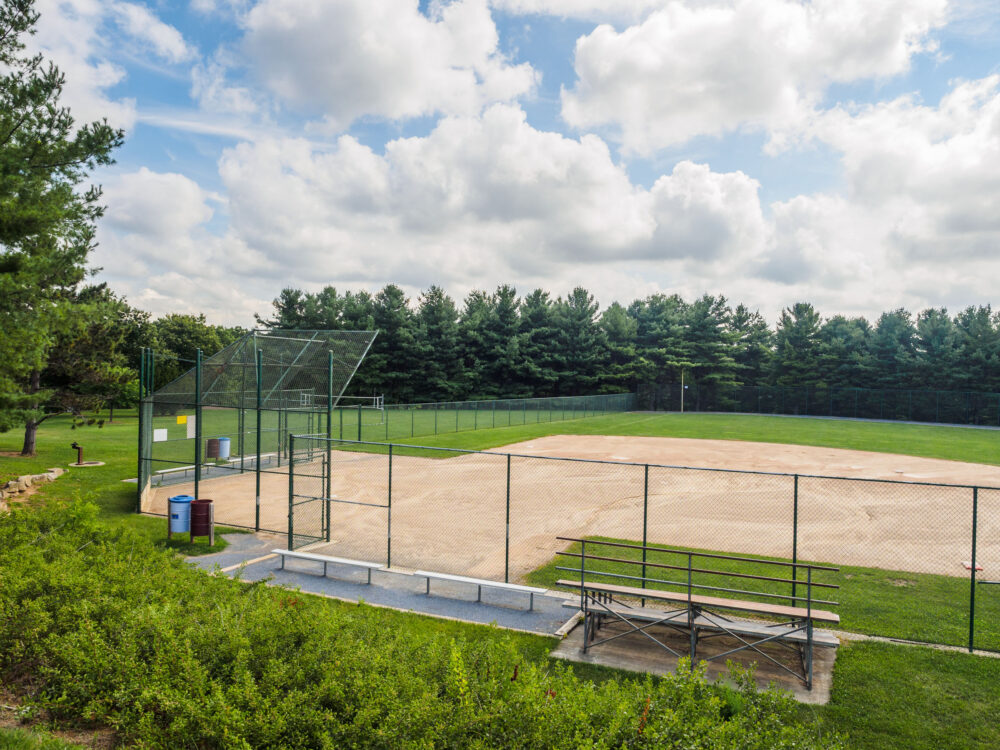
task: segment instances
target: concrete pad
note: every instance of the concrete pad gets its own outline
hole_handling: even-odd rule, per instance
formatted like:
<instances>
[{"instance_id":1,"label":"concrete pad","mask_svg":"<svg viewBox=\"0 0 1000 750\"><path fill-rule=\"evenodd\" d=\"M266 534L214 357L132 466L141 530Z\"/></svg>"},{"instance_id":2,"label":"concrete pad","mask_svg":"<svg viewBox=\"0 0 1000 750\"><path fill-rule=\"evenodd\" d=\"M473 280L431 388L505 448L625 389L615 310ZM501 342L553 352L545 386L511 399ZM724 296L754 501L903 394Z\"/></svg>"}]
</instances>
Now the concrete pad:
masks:
<instances>
[{"instance_id":1,"label":"concrete pad","mask_svg":"<svg viewBox=\"0 0 1000 750\"><path fill-rule=\"evenodd\" d=\"M554 658L661 676L675 672L679 660L642 634L633 633L594 647L583 653L583 628L582 623L571 630L567 636L550 654ZM725 679L728 674L726 659L746 666L756 662L755 681L759 687L765 688L771 685L791 692L796 700L806 704L823 705L829 701L832 682L832 675L837 649L828 647L814 648L814 669L812 690L807 690L802 680L780 669L751 651L738 652L720 661L708 661L706 673L709 679ZM698 640L698 656L708 658L741 645L736 639L729 636ZM660 625L647 630L682 655L688 653L688 636ZM765 644L761 650L791 668L798 669L798 653L776 644ZM622 622L607 622L598 632L596 640L626 632L628 628Z\"/></svg>"}]
</instances>

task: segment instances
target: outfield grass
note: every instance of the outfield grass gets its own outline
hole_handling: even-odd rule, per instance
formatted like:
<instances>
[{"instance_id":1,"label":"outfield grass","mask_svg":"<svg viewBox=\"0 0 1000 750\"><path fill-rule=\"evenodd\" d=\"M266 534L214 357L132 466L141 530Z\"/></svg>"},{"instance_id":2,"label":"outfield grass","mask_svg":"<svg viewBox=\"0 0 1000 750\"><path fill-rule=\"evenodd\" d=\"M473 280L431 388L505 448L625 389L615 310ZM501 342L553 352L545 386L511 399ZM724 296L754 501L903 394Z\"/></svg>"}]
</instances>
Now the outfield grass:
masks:
<instances>
[{"instance_id":1,"label":"outfield grass","mask_svg":"<svg viewBox=\"0 0 1000 750\"><path fill-rule=\"evenodd\" d=\"M662 414L626 413L556 423L530 424L477 432L441 434L422 438L421 445L481 450L556 434L607 435L716 439L816 446L890 453L1000 465L1000 431L982 428L751 415L689 414L666 413Z\"/></svg>"},{"instance_id":2,"label":"outfield grass","mask_svg":"<svg viewBox=\"0 0 1000 750\"><path fill-rule=\"evenodd\" d=\"M817 608L833 610L841 617L840 629L871 635L967 647L969 633L968 610L970 582L967 578L904 572L852 566L839 566L839 573L816 572L814 582L838 585L839 589L815 588L814 598L839 602L836 607L818 603ZM1000 651L1000 595L983 587L978 587L975 648ZM774 594L791 595L791 585L768 581L694 573L693 583ZM775 578L791 578L791 573L766 564L694 557L694 564L708 569ZM526 582L556 589L555 580L579 576L555 568L579 566L579 557L559 556L527 575ZM599 571L621 575L641 576L641 567L624 563L591 560L586 567L588 580ZM627 548L602 547L588 544L588 554L630 560L641 560L641 551ZM647 554L647 562L687 566L687 555L658 552ZM646 577L684 582L687 572L647 567ZM648 587L685 592L685 587L649 583ZM634 541L593 536L594 540L639 544ZM760 596L761 601L784 604L792 602ZM574 543L566 547L567 552L580 553L580 544ZM635 585L626 580L608 577L606 582ZM761 560L776 560L781 558L740 555ZM804 595L806 586L801 583L796 594ZM707 589L695 593L718 595ZM821 561L804 561L819 565L827 565ZM689 550L718 554L711 550Z\"/></svg>"}]
</instances>

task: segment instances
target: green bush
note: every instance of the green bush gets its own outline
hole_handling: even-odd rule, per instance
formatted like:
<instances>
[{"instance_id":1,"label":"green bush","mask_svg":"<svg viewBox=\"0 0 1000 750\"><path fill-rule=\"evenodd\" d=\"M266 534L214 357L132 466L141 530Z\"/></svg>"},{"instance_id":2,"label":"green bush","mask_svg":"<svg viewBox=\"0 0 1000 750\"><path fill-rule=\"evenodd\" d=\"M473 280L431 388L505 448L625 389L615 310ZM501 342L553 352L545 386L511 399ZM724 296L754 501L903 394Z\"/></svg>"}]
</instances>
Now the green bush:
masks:
<instances>
[{"instance_id":1,"label":"green bush","mask_svg":"<svg viewBox=\"0 0 1000 750\"><path fill-rule=\"evenodd\" d=\"M147 747L268 748L416 747L663 748L840 748L837 739L820 737L795 721L795 704L784 694L757 691L748 675L737 672L737 691L710 684L698 668L664 679L608 680L599 684L577 678L566 665L527 659L509 634L483 628L480 637L459 639L431 630L399 628L399 614L365 606L347 607L299 593L207 575L127 529L98 524L93 506L77 504L16 511L0 518L0 676L57 719L101 723L115 728L126 742Z\"/></svg>"}]
</instances>

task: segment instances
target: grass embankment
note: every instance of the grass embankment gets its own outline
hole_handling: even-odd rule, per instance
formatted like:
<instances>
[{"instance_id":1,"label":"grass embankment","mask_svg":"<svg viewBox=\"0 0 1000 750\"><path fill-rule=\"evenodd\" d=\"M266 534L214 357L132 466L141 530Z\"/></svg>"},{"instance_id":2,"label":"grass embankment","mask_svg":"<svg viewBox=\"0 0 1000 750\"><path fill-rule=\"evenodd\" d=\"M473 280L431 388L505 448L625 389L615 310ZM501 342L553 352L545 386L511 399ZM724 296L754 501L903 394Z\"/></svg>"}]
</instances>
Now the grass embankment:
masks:
<instances>
[{"instance_id":1,"label":"grass embankment","mask_svg":"<svg viewBox=\"0 0 1000 750\"><path fill-rule=\"evenodd\" d=\"M838 602L838 606L816 605L819 609L831 609L841 617L840 629L867 634L910 640L966 646L969 638L968 606L970 583L968 578L913 573L852 566L839 566L838 573L817 571L813 578L814 582L838 585L840 589L814 588L814 598ZM978 649L1000 650L1000 596L980 585L977 595L975 644ZM691 580L697 584L783 595L791 595L791 585L770 581L694 573ZM766 564L694 557L693 566L713 570L776 578L791 579L791 571ZM580 557L558 556L548 564L528 574L526 580L535 585L556 588L555 581L561 578L575 579L579 576L555 567L579 567ZM590 560L587 565L588 580L599 571L621 575L641 576L641 569L635 564ZM641 561L641 550L617 547L604 547L588 544L588 555ZM665 552L647 554L647 562L687 567L687 555ZM660 569L650 564L646 577L685 582L687 571ZM650 587L684 592L684 587L650 583ZM594 536L595 540L633 544L638 542ZM633 585L626 579L607 577L606 582ZM792 602L759 596L760 601L783 604ZM579 554L581 545L573 542L565 551ZM797 585L797 595L805 596L805 581ZM738 556L766 560L780 559L751 555ZM719 595L709 590L695 590L703 595ZM823 561L801 561L824 566ZM710 550L689 550L719 554Z\"/></svg>"}]
</instances>

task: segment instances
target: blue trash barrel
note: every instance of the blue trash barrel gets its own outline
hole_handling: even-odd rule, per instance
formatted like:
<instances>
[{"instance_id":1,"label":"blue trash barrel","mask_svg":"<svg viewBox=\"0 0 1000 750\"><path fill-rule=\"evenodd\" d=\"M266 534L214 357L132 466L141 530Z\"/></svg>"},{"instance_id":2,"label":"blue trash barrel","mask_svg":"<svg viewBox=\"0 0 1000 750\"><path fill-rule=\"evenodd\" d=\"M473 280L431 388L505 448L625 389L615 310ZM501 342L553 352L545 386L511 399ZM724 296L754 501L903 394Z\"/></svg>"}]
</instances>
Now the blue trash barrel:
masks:
<instances>
[{"instance_id":1,"label":"blue trash barrel","mask_svg":"<svg viewBox=\"0 0 1000 750\"><path fill-rule=\"evenodd\" d=\"M191 496L182 495L169 498L169 521L171 533L187 533L190 529L190 504L195 499Z\"/></svg>"},{"instance_id":2,"label":"blue trash barrel","mask_svg":"<svg viewBox=\"0 0 1000 750\"><path fill-rule=\"evenodd\" d=\"M218 459L227 459L230 457L231 449L231 439L227 437L221 437L219 440L219 444Z\"/></svg>"}]
</instances>

